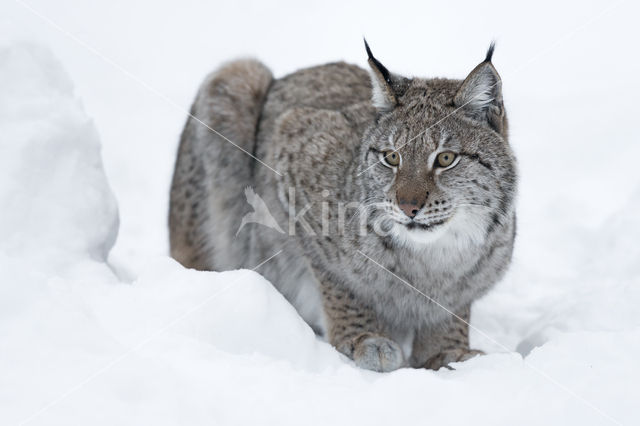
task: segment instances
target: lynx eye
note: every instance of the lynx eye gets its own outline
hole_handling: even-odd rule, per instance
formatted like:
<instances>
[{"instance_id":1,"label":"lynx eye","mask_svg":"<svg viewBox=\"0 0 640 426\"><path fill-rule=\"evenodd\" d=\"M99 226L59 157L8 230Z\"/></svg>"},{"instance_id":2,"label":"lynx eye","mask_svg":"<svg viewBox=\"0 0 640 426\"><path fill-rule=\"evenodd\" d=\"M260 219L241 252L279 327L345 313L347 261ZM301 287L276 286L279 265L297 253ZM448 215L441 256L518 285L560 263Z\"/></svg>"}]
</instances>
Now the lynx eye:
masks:
<instances>
[{"instance_id":1,"label":"lynx eye","mask_svg":"<svg viewBox=\"0 0 640 426\"><path fill-rule=\"evenodd\" d=\"M453 162L455 160L456 156L453 152L443 152L438 155L436 160L437 166L442 167L446 167L450 166Z\"/></svg>"},{"instance_id":2,"label":"lynx eye","mask_svg":"<svg viewBox=\"0 0 640 426\"><path fill-rule=\"evenodd\" d=\"M385 162L390 166L395 167L399 165L400 161L400 154L396 151L389 150L383 152L383 157Z\"/></svg>"}]
</instances>

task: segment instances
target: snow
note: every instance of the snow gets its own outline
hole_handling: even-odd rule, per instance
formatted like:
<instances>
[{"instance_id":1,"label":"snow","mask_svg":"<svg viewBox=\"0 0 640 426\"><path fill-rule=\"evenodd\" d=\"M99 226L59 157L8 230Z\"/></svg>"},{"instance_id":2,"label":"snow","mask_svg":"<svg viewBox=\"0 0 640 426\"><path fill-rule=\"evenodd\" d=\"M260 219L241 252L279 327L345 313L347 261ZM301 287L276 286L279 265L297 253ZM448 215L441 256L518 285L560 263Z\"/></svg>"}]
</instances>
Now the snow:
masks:
<instances>
[{"instance_id":1,"label":"snow","mask_svg":"<svg viewBox=\"0 0 640 426\"><path fill-rule=\"evenodd\" d=\"M2 119L0 131L3 138L0 154L0 168L4 173L0 189L3 210L0 222L1 245L6 251L26 255L41 251L61 250L90 255L103 261L117 238L117 207L104 175L97 132L94 125L84 112L79 101L72 96L72 83L52 55L43 47L18 44L3 50L0 59L0 91L3 95L0 112Z\"/></svg>"},{"instance_id":2,"label":"snow","mask_svg":"<svg viewBox=\"0 0 640 426\"><path fill-rule=\"evenodd\" d=\"M640 316L636 315L640 299L640 178L637 116L638 83L636 4L601 3L514 5L510 3L410 6L389 8L387 3L310 6L184 2L179 5L138 1L98 4L68 0L55 2L4 3L0 10L0 33L7 34L0 55L0 424L222 424L476 424L637 424L640 389ZM299 67L342 58L365 65L361 34L365 33L377 57L390 69L411 74L464 76L482 57L490 39L499 38L493 61L503 77L512 138L520 163L519 233L513 266L504 281L474 306L472 343L489 354L438 372L404 369L386 375L360 370L313 333L281 295L256 271L204 272L186 270L167 256L166 220L169 184L177 140L192 97L203 76L220 62L242 54L257 54L280 76Z\"/></svg>"}]
</instances>

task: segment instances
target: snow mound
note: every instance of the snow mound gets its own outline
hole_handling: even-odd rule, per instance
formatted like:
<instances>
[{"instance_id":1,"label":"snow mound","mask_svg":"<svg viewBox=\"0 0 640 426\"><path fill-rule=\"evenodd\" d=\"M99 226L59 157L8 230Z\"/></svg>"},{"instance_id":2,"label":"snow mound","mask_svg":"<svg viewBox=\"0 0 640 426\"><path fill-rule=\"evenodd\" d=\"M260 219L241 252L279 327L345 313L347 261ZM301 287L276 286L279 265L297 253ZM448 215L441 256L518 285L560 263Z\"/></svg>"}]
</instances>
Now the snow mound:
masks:
<instances>
[{"instance_id":1,"label":"snow mound","mask_svg":"<svg viewBox=\"0 0 640 426\"><path fill-rule=\"evenodd\" d=\"M107 183L101 160L99 139L95 127L83 110L81 103L73 94L73 87L67 75L48 50L30 44L18 44L0 48L0 157L0 168L2 175L0 182L0 250L13 255L19 254L44 258L67 252L85 253L97 259L105 259L116 238L118 225L117 209L115 199Z\"/></svg>"}]
</instances>

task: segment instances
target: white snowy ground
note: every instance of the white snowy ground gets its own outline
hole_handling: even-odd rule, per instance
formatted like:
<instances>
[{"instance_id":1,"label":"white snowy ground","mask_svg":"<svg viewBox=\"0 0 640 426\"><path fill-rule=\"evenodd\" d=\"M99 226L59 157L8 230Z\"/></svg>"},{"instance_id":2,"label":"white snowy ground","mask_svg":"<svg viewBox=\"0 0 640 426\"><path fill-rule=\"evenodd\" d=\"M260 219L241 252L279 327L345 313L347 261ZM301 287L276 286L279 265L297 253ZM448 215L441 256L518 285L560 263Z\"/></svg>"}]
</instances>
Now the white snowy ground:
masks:
<instances>
[{"instance_id":1,"label":"white snowy ground","mask_svg":"<svg viewBox=\"0 0 640 426\"><path fill-rule=\"evenodd\" d=\"M0 4L0 250L0 424L116 425L241 424L638 424L640 392L640 222L640 157L637 6L632 3L447 3L408 5L392 2L308 6L299 4L110 1L103 4L77 1L3 0ZM377 55L390 69L417 75L463 76L480 60L491 37L499 40L494 62L502 74L514 148L519 156L522 181L519 205L519 233L513 267L501 284L474 307L472 324L492 339L473 331L472 342L489 354L438 372L406 369L385 375L360 370L319 340L258 271L200 272L186 270L168 257L166 223L168 189L177 138L196 87L207 72L222 61L241 55L258 55L280 75L302 66L343 58L364 65L361 35L366 34Z\"/></svg>"}]
</instances>

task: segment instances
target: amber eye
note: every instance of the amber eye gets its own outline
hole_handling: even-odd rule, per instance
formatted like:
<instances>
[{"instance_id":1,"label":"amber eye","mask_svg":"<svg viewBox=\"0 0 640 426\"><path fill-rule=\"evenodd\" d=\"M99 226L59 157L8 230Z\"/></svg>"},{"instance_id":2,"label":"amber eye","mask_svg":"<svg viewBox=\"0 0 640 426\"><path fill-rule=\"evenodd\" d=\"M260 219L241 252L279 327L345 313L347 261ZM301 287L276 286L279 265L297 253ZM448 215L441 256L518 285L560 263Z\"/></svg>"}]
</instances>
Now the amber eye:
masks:
<instances>
[{"instance_id":1,"label":"amber eye","mask_svg":"<svg viewBox=\"0 0 640 426\"><path fill-rule=\"evenodd\" d=\"M389 150L383 152L383 157L385 162L389 165L393 167L398 166L400 162L400 154L395 151Z\"/></svg>"},{"instance_id":2,"label":"amber eye","mask_svg":"<svg viewBox=\"0 0 640 426\"><path fill-rule=\"evenodd\" d=\"M455 160L456 156L453 152L442 152L437 156L436 165L440 167L446 167L450 166L453 162Z\"/></svg>"}]
</instances>

